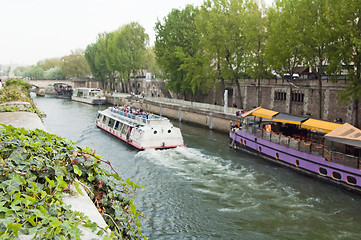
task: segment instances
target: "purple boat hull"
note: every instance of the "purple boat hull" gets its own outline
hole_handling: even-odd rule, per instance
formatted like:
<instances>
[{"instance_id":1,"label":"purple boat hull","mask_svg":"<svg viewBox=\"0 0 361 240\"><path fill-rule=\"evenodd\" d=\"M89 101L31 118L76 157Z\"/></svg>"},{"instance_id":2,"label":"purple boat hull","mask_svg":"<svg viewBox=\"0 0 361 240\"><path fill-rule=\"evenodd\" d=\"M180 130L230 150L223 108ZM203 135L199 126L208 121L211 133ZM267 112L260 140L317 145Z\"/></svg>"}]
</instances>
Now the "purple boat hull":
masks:
<instances>
[{"instance_id":1,"label":"purple boat hull","mask_svg":"<svg viewBox=\"0 0 361 240\"><path fill-rule=\"evenodd\" d=\"M235 149L245 150L246 151L257 155L272 161L292 168L304 173L315 176L333 183L361 193L361 172L359 169L328 161L323 156L317 156L280 145L254 136L254 135L238 130L235 132L231 131L229 136L232 144Z\"/></svg>"}]
</instances>

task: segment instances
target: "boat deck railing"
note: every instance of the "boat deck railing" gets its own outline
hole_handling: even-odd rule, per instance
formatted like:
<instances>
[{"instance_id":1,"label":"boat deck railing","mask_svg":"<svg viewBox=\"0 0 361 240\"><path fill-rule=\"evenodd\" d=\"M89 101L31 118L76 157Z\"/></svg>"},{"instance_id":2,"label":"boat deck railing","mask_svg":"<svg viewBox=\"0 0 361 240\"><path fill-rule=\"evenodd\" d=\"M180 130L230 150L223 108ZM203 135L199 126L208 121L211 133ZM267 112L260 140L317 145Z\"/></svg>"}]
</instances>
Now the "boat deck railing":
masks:
<instances>
[{"instance_id":1,"label":"boat deck railing","mask_svg":"<svg viewBox=\"0 0 361 240\"><path fill-rule=\"evenodd\" d=\"M252 125L242 125L242 131L253 135L258 138L259 138L290 148L303 152L318 156L324 157L328 161L337 163L351 167L356 168L361 170L361 167L359 161L361 160L356 156L355 156L339 152L328 149L322 144L309 141L305 141L301 139L297 139L273 132L270 132L263 129L257 128L253 128Z\"/></svg>"},{"instance_id":2,"label":"boat deck railing","mask_svg":"<svg viewBox=\"0 0 361 240\"><path fill-rule=\"evenodd\" d=\"M111 112L118 114L121 116L125 117L134 122L136 122L144 124L150 124L156 122L160 122L169 119L153 114L141 114L137 115L130 113L124 112L126 111L120 110L112 107L110 108Z\"/></svg>"}]
</instances>

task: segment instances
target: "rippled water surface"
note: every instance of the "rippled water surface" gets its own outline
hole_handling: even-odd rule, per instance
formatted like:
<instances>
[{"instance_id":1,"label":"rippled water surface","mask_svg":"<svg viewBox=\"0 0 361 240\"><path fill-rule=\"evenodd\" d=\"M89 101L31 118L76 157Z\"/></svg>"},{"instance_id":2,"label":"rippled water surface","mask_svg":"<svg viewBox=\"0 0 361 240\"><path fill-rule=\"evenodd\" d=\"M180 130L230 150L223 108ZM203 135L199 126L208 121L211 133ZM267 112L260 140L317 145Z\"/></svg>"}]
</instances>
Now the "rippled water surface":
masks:
<instances>
[{"instance_id":1,"label":"rippled water surface","mask_svg":"<svg viewBox=\"0 0 361 240\"><path fill-rule=\"evenodd\" d=\"M145 190L135 194L137 207L150 218L142 223L143 232L151 239L325 239L361 239L361 195L354 194L340 188L300 174L286 168L269 163L262 159L232 150L228 146L227 134L220 133L201 127L175 121L173 123L181 128L187 146L168 150L153 150L137 151L111 135L97 128L94 123L97 111L105 108L50 97L40 98L34 97L35 102L40 110L47 114L44 123L48 131L72 140L84 147L88 146L96 149L98 153L111 162L124 179L128 177L136 183L145 186Z\"/></svg>"}]
</instances>

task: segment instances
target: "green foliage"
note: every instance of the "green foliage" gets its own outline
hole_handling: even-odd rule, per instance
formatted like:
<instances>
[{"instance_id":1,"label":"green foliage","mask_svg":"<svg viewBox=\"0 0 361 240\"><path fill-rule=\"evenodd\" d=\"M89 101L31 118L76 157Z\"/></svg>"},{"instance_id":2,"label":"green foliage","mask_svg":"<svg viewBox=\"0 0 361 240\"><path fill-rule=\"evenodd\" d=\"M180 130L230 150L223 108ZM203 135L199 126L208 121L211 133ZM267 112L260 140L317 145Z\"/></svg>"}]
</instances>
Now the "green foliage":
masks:
<instances>
[{"instance_id":1,"label":"green foliage","mask_svg":"<svg viewBox=\"0 0 361 240\"><path fill-rule=\"evenodd\" d=\"M353 101L359 101L361 98L361 42L360 38L361 34L361 23L360 18L361 6L361 2L356 0L346 0L344 1L330 0L330 9L328 9L329 20L332 25L332 36L334 40L330 44L330 50L327 56L330 64L326 70L331 74L339 74L347 70L347 89L343 92L341 92L341 98L344 102L349 104Z\"/></svg>"},{"instance_id":2,"label":"green foliage","mask_svg":"<svg viewBox=\"0 0 361 240\"><path fill-rule=\"evenodd\" d=\"M18 67L14 70L14 74L17 76L21 76L25 78L26 77L34 79L64 79L64 76L62 68L62 60L57 58L52 58L50 59L46 59L42 62L38 62L36 66L30 66L26 67L22 66Z\"/></svg>"},{"instance_id":3,"label":"green foliage","mask_svg":"<svg viewBox=\"0 0 361 240\"><path fill-rule=\"evenodd\" d=\"M115 78L119 80L123 83L123 80L128 81L130 89L130 78L131 74L135 77L137 72L144 66L144 57L147 43L149 38L144 29L139 23L133 22L123 26L115 31L108 33L99 34L97 42L87 46L85 53L85 57L90 67L93 76L106 84L110 83L110 88L114 89Z\"/></svg>"},{"instance_id":4,"label":"green foliage","mask_svg":"<svg viewBox=\"0 0 361 240\"><path fill-rule=\"evenodd\" d=\"M14 85L18 86L22 89L25 90L29 90L31 88L31 84L30 84L19 79L18 79L12 78L14 79L10 79L5 82L5 87L9 86L13 86Z\"/></svg>"},{"instance_id":5,"label":"green foliage","mask_svg":"<svg viewBox=\"0 0 361 240\"><path fill-rule=\"evenodd\" d=\"M43 115L36 107L30 95L28 90L25 90L31 85L18 79L10 79L12 80L7 80L5 85L4 87L0 89L0 104L3 103L18 101L31 103L30 104L30 106L25 106L24 108L20 109L18 107L14 107L6 106L0 107L0 112L4 112L25 111L35 113L41 118Z\"/></svg>"},{"instance_id":6,"label":"green foliage","mask_svg":"<svg viewBox=\"0 0 361 240\"><path fill-rule=\"evenodd\" d=\"M301 1L285 0L277 0L275 8L270 9L268 13L268 23L267 30L269 35L267 45L266 44L268 62L271 64L272 68L283 75L285 73L293 74L297 66L302 63L304 52L301 43L305 29L304 21L298 10L304 8Z\"/></svg>"},{"instance_id":7,"label":"green foliage","mask_svg":"<svg viewBox=\"0 0 361 240\"><path fill-rule=\"evenodd\" d=\"M89 65L92 75L97 79L102 82L103 82L107 81L108 73L109 72L107 68L106 61L106 51L105 38L106 34L99 34L98 37L97 42L89 45L87 47L84 54L87 61Z\"/></svg>"},{"instance_id":8,"label":"green foliage","mask_svg":"<svg viewBox=\"0 0 361 240\"><path fill-rule=\"evenodd\" d=\"M200 71L203 67L202 53L199 49L200 36L196 29L195 20L199 12L199 10L191 5L187 5L184 10L173 9L164 19L164 23L158 21L155 28L156 32L155 52L157 61L161 69L166 75L168 88L174 92L179 93L195 93L199 91L206 91L208 83L204 82L205 78Z\"/></svg>"},{"instance_id":9,"label":"green foliage","mask_svg":"<svg viewBox=\"0 0 361 240\"><path fill-rule=\"evenodd\" d=\"M3 106L5 107L0 107L0 112L15 112L24 111L28 112L37 113L38 111L39 110L32 108L34 107L28 106L23 107L25 108L19 109L21 108L14 106L16 107L12 106Z\"/></svg>"},{"instance_id":10,"label":"green foliage","mask_svg":"<svg viewBox=\"0 0 361 240\"><path fill-rule=\"evenodd\" d=\"M20 67L16 67L14 70L14 75L17 76L23 76L23 75L27 68L24 66L18 66Z\"/></svg>"},{"instance_id":11,"label":"green foliage","mask_svg":"<svg viewBox=\"0 0 361 240\"><path fill-rule=\"evenodd\" d=\"M104 239L138 239L143 238L140 227L140 219L143 215L139 212L133 204L133 200L128 195L136 191L139 187L128 179L124 180L115 172L108 161L104 161L92 150L79 148L72 142L40 130L28 131L22 128L15 128L11 126L0 125L4 128L0 132L0 163L1 167L0 186L0 217L2 221L0 225L0 239L16 239L20 234L33 235L35 239L81 239L81 230L77 227L81 225L95 231L100 235L104 235L104 230L93 223L82 213L71 211L69 206L64 204L63 199L66 194L71 194L71 184L79 189L79 184L83 186L106 221L111 231L109 236L104 237ZM109 166L111 171L104 170L103 164Z\"/></svg>"},{"instance_id":12,"label":"green foliage","mask_svg":"<svg viewBox=\"0 0 361 240\"><path fill-rule=\"evenodd\" d=\"M64 74L63 76L62 68L58 66L51 68L45 71L44 74L44 78L46 79L57 80L61 79L65 79Z\"/></svg>"},{"instance_id":13,"label":"green foliage","mask_svg":"<svg viewBox=\"0 0 361 240\"><path fill-rule=\"evenodd\" d=\"M71 51L71 54L62 58L62 71L65 77L69 78L74 77L82 78L87 77L90 75L90 69L86 59L84 56L84 51L80 49L78 49L74 51Z\"/></svg>"},{"instance_id":14,"label":"green foliage","mask_svg":"<svg viewBox=\"0 0 361 240\"><path fill-rule=\"evenodd\" d=\"M145 52L142 65L143 63L142 69L146 69L151 73L156 76L159 77L161 72L159 66L156 61L154 46L152 47L148 47Z\"/></svg>"},{"instance_id":15,"label":"green foliage","mask_svg":"<svg viewBox=\"0 0 361 240\"><path fill-rule=\"evenodd\" d=\"M41 68L45 71L49 71L47 70L54 68L63 66L62 65L62 60L59 58L48 58L50 59L45 59L42 63L38 63Z\"/></svg>"},{"instance_id":16,"label":"green foliage","mask_svg":"<svg viewBox=\"0 0 361 240\"><path fill-rule=\"evenodd\" d=\"M14 101L21 101L28 102L32 101L29 94L25 91L21 91L23 90L19 87L15 85L9 85L11 86L4 87L0 89L0 103L2 103Z\"/></svg>"}]
</instances>

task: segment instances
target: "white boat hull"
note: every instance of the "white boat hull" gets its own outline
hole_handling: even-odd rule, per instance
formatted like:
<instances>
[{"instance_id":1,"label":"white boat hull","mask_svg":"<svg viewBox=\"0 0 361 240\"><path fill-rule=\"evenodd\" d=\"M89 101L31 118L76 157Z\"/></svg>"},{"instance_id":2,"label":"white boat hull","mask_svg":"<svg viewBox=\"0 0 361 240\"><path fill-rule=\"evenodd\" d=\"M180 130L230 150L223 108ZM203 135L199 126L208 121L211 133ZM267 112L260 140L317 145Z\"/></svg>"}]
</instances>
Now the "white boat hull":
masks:
<instances>
[{"instance_id":1,"label":"white boat hull","mask_svg":"<svg viewBox=\"0 0 361 240\"><path fill-rule=\"evenodd\" d=\"M113 108L109 108L103 111L99 111L98 117L96 118L95 123L98 127L110 133L118 138L140 150L145 149L162 149L173 148L181 146L184 146L183 138L180 129L172 125L168 119L160 117L156 119L147 119L137 116L127 114L121 115L111 110Z\"/></svg>"}]
</instances>

